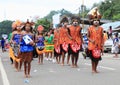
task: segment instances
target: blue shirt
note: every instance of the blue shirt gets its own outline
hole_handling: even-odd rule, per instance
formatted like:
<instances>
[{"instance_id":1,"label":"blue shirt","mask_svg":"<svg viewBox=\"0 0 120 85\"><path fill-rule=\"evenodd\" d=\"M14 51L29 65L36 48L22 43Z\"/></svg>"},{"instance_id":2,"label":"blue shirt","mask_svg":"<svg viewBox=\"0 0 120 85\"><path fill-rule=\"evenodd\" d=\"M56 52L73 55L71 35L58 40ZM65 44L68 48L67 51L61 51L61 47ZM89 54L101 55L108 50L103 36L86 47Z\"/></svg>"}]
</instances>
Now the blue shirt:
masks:
<instances>
[{"instance_id":1,"label":"blue shirt","mask_svg":"<svg viewBox=\"0 0 120 85\"><path fill-rule=\"evenodd\" d=\"M14 34L13 41L16 42L17 45L20 44L21 34Z\"/></svg>"},{"instance_id":2,"label":"blue shirt","mask_svg":"<svg viewBox=\"0 0 120 85\"><path fill-rule=\"evenodd\" d=\"M44 39L45 41L44 37L39 37L38 40L39 41L35 44L38 46L44 46Z\"/></svg>"},{"instance_id":3,"label":"blue shirt","mask_svg":"<svg viewBox=\"0 0 120 85\"><path fill-rule=\"evenodd\" d=\"M20 44L20 52L30 52L34 50L34 47L32 45L28 44L27 45L23 39L22 40ZM28 35L32 40L33 38L33 36L31 35L25 34ZM24 34L23 36L25 36Z\"/></svg>"},{"instance_id":4,"label":"blue shirt","mask_svg":"<svg viewBox=\"0 0 120 85\"><path fill-rule=\"evenodd\" d=\"M1 41L1 45L3 48L5 44L5 40L3 38Z\"/></svg>"},{"instance_id":5,"label":"blue shirt","mask_svg":"<svg viewBox=\"0 0 120 85\"><path fill-rule=\"evenodd\" d=\"M88 40L87 36L83 36L83 41L84 41L87 46L88 44Z\"/></svg>"}]
</instances>

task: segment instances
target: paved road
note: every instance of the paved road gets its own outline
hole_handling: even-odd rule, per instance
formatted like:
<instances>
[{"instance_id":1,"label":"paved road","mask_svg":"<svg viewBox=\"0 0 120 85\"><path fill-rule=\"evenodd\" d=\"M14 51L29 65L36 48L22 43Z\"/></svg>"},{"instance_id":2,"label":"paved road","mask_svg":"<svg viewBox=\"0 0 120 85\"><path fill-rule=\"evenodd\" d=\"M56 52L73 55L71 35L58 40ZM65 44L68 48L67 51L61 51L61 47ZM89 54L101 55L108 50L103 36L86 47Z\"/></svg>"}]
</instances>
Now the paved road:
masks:
<instances>
[{"instance_id":1,"label":"paved road","mask_svg":"<svg viewBox=\"0 0 120 85\"><path fill-rule=\"evenodd\" d=\"M0 85L3 85L2 77L1 72L0 70Z\"/></svg>"},{"instance_id":2,"label":"paved road","mask_svg":"<svg viewBox=\"0 0 120 85\"><path fill-rule=\"evenodd\" d=\"M91 71L91 64L89 59L84 60L81 54L80 53L79 64L78 62L79 68L71 68L71 67L66 65L64 66L59 65L46 60L44 60L44 64L42 65L38 65L37 62L37 58L32 61L32 66L31 73L32 77L28 79L24 78L23 75L23 67L21 72L17 72L15 71L13 66L11 65L9 59L7 51L6 53L2 53L1 57L2 61L4 67L9 81L9 85L120 85L119 80L120 82L120 58L116 59L112 58L113 55L111 54L104 54L103 59L99 64L98 70L99 68L100 73L96 74L92 74ZM0 85L4 85L6 84L1 84L2 79L1 78L1 73L0 75Z\"/></svg>"}]
</instances>

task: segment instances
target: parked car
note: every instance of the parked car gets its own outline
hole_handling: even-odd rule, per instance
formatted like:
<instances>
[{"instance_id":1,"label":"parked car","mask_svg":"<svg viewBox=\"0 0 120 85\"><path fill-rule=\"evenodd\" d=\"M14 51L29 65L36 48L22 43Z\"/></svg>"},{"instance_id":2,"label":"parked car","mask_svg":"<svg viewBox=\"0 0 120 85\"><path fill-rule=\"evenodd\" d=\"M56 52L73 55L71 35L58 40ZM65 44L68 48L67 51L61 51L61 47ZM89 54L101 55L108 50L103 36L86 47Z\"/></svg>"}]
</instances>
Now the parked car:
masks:
<instances>
[{"instance_id":1,"label":"parked car","mask_svg":"<svg viewBox=\"0 0 120 85\"><path fill-rule=\"evenodd\" d=\"M105 41L104 46L104 52L111 52L112 47L113 43L113 40L111 39L109 39Z\"/></svg>"}]
</instances>

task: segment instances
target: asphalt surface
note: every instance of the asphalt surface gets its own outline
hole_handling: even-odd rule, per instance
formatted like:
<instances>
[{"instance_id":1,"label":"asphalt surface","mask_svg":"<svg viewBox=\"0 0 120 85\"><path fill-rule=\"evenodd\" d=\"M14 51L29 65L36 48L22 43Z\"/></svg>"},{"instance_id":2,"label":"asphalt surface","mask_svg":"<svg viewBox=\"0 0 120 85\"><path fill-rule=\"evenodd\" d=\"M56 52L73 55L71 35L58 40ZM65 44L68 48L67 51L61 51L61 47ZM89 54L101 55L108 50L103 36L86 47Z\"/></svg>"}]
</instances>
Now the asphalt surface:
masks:
<instances>
[{"instance_id":1,"label":"asphalt surface","mask_svg":"<svg viewBox=\"0 0 120 85\"><path fill-rule=\"evenodd\" d=\"M0 70L0 85L3 85L2 77L1 72Z\"/></svg>"},{"instance_id":2,"label":"asphalt surface","mask_svg":"<svg viewBox=\"0 0 120 85\"><path fill-rule=\"evenodd\" d=\"M120 85L119 80L120 82L120 58L112 58L113 54L104 54L104 56L102 56L102 62L101 60L98 67L98 71L99 69L100 73L96 74L91 73L91 63L90 59L86 59L85 61L82 56L80 52L80 54L78 63L79 67L77 68L72 68L66 64L64 65L66 66L57 65L59 64L54 63L51 61L44 60L44 64L42 65L38 65L38 61L37 58L34 58L33 62L32 60L31 77L32 78L24 78L24 74L23 67L21 72L16 72L13 66L10 62L8 52L2 53L0 52L1 55L0 55L5 71L6 72L9 83L9 85ZM4 85L2 82L3 80L0 72L0 85Z\"/></svg>"}]
</instances>

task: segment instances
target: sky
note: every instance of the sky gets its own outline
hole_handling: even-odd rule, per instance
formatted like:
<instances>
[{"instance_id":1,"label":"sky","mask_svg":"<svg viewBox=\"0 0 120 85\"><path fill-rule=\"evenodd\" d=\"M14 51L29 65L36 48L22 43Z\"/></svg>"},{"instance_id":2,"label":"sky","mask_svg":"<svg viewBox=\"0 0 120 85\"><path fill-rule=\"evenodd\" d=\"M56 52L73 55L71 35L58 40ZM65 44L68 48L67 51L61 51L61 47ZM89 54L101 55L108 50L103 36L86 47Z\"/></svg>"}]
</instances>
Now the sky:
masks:
<instances>
[{"instance_id":1,"label":"sky","mask_svg":"<svg viewBox=\"0 0 120 85\"><path fill-rule=\"evenodd\" d=\"M0 21L7 20L19 20L17 19L24 21L28 19L32 19L37 17L41 18L47 15L52 10L60 10L64 8L65 9L73 13L78 13L79 10L78 9L81 5L83 1L84 1L84 6L85 4L87 8L91 8L93 4L93 3L97 3L103 0L1 0L0 1Z\"/></svg>"}]
</instances>

